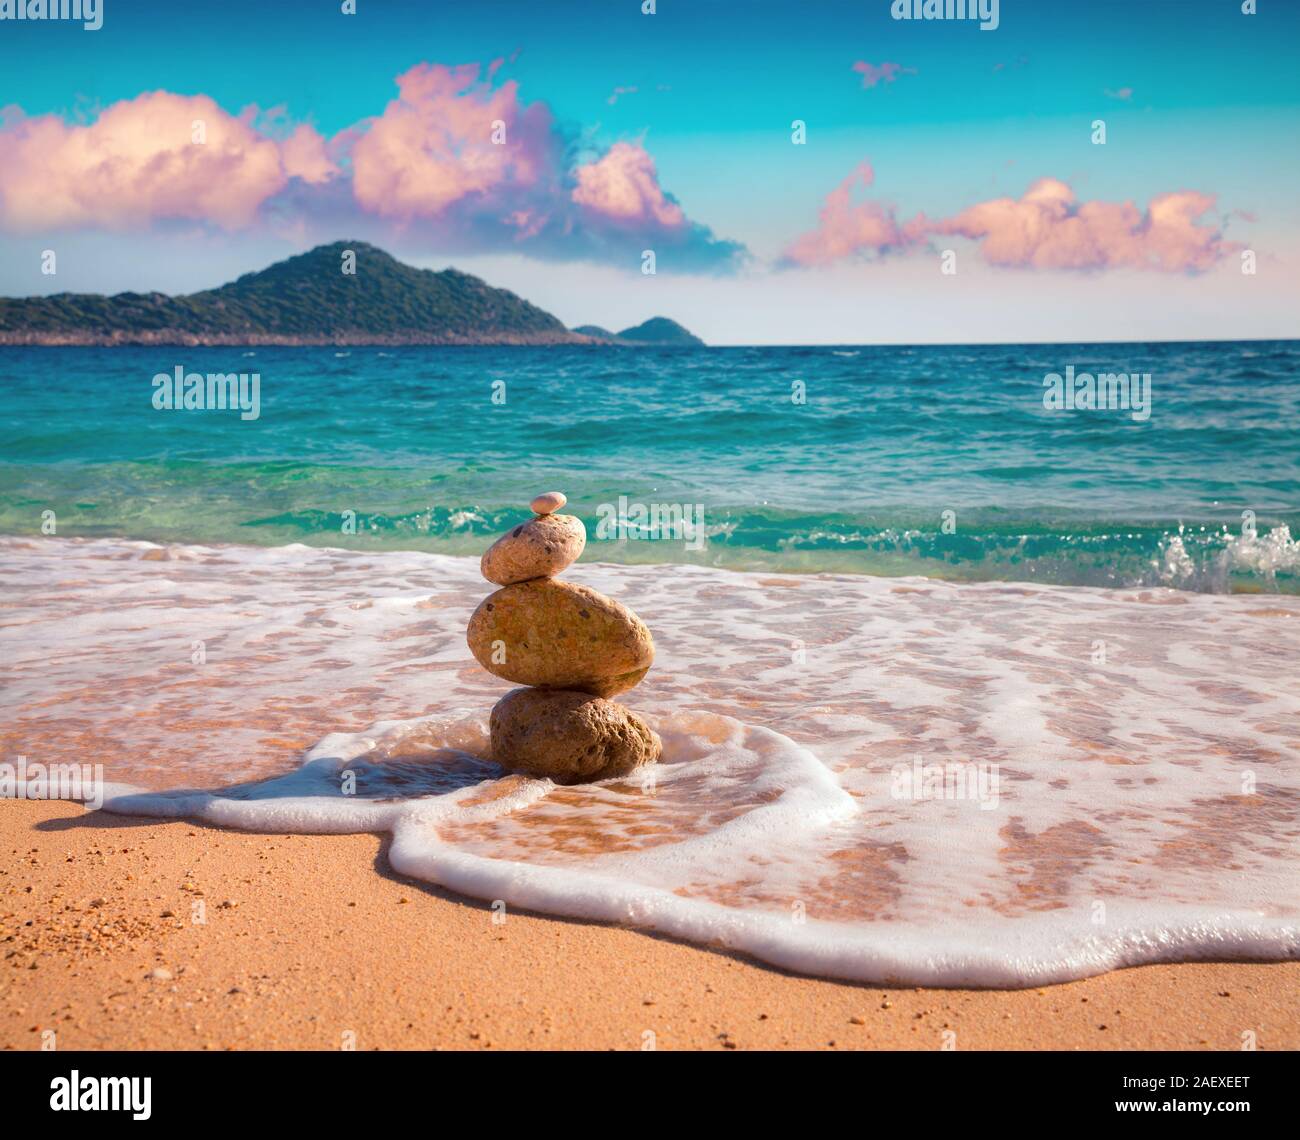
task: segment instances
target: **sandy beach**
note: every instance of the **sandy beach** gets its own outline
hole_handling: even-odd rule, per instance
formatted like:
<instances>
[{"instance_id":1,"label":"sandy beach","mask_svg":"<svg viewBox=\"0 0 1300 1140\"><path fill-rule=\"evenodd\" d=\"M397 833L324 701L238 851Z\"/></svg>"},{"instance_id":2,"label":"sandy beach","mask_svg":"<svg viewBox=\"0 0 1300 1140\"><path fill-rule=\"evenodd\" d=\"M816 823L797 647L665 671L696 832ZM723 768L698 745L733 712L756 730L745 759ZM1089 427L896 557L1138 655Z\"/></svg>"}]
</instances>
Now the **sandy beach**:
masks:
<instances>
[{"instance_id":1,"label":"sandy beach","mask_svg":"<svg viewBox=\"0 0 1300 1140\"><path fill-rule=\"evenodd\" d=\"M495 922L493 908L391 873L380 836L259 835L89 813L75 804L8 801L0 804L0 943L5 947L0 999L0 1048L37 1050L52 1029L60 1049L336 1049L351 1041L356 1049L941 1049L1241 1049L1247 1033L1262 1051L1300 1048L1300 964L1192 964L1137 967L1063 985L1016 991L881 988L793 976L732 955L625 929L511 912Z\"/></svg>"}]
</instances>

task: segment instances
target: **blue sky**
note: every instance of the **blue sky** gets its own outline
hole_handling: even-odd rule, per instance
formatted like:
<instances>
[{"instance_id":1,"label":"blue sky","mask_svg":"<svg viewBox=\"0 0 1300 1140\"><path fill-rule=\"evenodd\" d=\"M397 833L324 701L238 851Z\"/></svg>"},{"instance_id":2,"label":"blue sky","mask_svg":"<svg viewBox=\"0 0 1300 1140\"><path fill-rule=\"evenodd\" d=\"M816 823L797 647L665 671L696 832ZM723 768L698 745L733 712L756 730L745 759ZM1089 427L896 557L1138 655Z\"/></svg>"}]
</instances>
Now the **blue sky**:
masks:
<instances>
[{"instance_id":1,"label":"blue sky","mask_svg":"<svg viewBox=\"0 0 1300 1140\"><path fill-rule=\"evenodd\" d=\"M218 222L163 203L137 217L20 209L17 186L0 212L0 293L89 289L205 287L330 237L364 236L421 265L456 264L521 292L572 323L642 319L647 298L717 340L859 340L876 331L855 317L845 294L874 305L883 289L900 289L943 314L904 322L902 332L917 339L986 339L988 320L972 325L929 271L944 246L957 249L962 278L1027 309L1022 339L1037 339L1046 294L1081 312L1080 333L1127 335L1134 300L1165 292L1187 309L1186 336L1217 314L1214 335L1294 335L1300 241L1296 188L1300 167L1300 5L1261 0L1259 15L1244 15L1237 0L1156 0L1144 3L1001 0L997 31L981 32L973 22L894 21L888 0L659 0L655 16L642 15L640 0L425 2L358 0L356 16L332 3L104 1L104 28L0 21L1 155L17 113L90 129L105 110L152 92L210 99L232 117L250 105L281 111L272 136L305 124L328 146L338 169L310 184L272 188L255 217ZM546 203L505 177L473 202L426 196L398 217L371 203L352 217L348 141L397 97L396 77L422 64L486 66L502 58L499 71L462 95L471 100L513 82L518 106L544 105L554 122L536 151L564 150L554 172L567 198L584 163L600 191L583 205ZM1073 267L1027 252L1015 266L990 256L993 243L965 213L985 202L1019 198L1040 178L1067 184L1077 202L1133 203L1141 212L1159 195L1193 191L1215 202L1197 223L1218 235L1189 265L1174 257L1163 270L1138 267L1112 251ZM876 211L823 225L817 264L787 264L799 236L816 232L829 195L865 161L874 177L853 187L852 202L878 203L898 231L919 214L952 223L938 233L874 236L840 256L831 230L875 233ZM614 194L648 160L655 180L638 207L648 219L663 200L683 211L642 231L614 217ZM493 238L494 211L549 213L549 229L532 239ZM1258 248L1271 285L1248 294L1239 280L1238 247ZM676 243L653 282L642 280L636 255L643 244ZM67 167L76 137L14 153ZM40 274L32 251L64 249L57 281ZM900 70L868 87L854 63ZM1155 313L1152 336L1178 331L1171 313ZM790 122L807 123L807 145L791 145ZM437 98L420 111L429 126L448 104ZM1094 119L1106 120L1106 145L1090 139ZM810 316L820 296L832 318ZM383 196L401 169L378 180Z\"/></svg>"}]
</instances>

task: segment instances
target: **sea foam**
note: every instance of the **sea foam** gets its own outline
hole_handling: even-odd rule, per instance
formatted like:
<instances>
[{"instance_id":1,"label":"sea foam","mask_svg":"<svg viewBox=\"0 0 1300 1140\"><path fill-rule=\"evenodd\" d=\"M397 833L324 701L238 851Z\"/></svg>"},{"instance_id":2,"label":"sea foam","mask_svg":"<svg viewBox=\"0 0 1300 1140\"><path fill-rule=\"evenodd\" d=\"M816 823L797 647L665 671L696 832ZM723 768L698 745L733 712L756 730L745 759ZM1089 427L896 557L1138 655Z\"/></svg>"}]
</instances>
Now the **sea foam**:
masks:
<instances>
[{"instance_id":1,"label":"sea foam","mask_svg":"<svg viewBox=\"0 0 1300 1140\"><path fill-rule=\"evenodd\" d=\"M1286 959L1300 954L1300 923L1268 906L1113 899L1099 921L1095 898L1074 906L1009 914L962 897L956 910L935 903L963 875L944 860L908 877L916 896L904 909L880 883L828 888L825 875L841 875L836 863L876 849L865 813L812 753L777 733L718 716L695 715L659 721L666 757L650 783L643 777L572 788L504 774L480 758L488 745L481 719L444 717L383 724L364 734L333 736L311 751L301 770L223 793L118 791L105 805L110 812L168 818L198 818L223 827L294 833L389 832L388 861L401 873L506 906L651 929L702 944L732 948L790 970L855 980L915 984L1017 987L1062 981L1145 962L1229 957ZM911 812L893 842L915 835L917 852L929 847L928 824ZM365 792L346 796L340 790L350 773Z\"/></svg>"},{"instance_id":2,"label":"sea foam","mask_svg":"<svg viewBox=\"0 0 1300 1140\"><path fill-rule=\"evenodd\" d=\"M665 762L634 777L569 788L504 773L488 760L484 720L501 687L475 667L463 643L464 620L481 588L474 561L426 554L159 546L145 543L0 540L0 581L6 591L4 712L12 741L45 762L97 759L121 786L107 789L107 809L267 832L389 832L388 858L397 871L511 908L628 924L746 953L780 967L833 977L909 984L1031 986L1151 961L1300 958L1300 714L1298 608L1289 598L859 578L767 576L693 567L576 565L573 576L633 605L656 632L660 657L634 700L665 739Z\"/></svg>"}]
</instances>

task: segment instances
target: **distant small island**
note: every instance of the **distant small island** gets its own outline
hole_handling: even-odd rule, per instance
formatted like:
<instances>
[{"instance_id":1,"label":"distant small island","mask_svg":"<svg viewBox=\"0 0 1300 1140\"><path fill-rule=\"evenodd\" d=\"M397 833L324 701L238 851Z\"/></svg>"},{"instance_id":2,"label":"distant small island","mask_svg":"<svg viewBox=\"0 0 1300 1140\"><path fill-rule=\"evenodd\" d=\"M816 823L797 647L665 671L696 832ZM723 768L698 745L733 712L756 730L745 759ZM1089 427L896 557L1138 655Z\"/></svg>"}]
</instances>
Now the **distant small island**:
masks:
<instances>
[{"instance_id":1,"label":"distant small island","mask_svg":"<svg viewBox=\"0 0 1300 1140\"><path fill-rule=\"evenodd\" d=\"M510 292L453 269L434 271L410 267L369 243L340 241L313 249L214 289L175 297L159 293L65 294L26 298L0 298L0 345L114 346L119 345L494 345L699 346L704 343L674 321L659 316L616 334L591 325L569 330L559 319Z\"/></svg>"},{"instance_id":2,"label":"distant small island","mask_svg":"<svg viewBox=\"0 0 1300 1140\"><path fill-rule=\"evenodd\" d=\"M598 341L627 345L659 345L693 347L704 346L705 342L676 322L664 317L656 317L618 333L613 333L598 326L586 325L575 328L573 332Z\"/></svg>"}]
</instances>

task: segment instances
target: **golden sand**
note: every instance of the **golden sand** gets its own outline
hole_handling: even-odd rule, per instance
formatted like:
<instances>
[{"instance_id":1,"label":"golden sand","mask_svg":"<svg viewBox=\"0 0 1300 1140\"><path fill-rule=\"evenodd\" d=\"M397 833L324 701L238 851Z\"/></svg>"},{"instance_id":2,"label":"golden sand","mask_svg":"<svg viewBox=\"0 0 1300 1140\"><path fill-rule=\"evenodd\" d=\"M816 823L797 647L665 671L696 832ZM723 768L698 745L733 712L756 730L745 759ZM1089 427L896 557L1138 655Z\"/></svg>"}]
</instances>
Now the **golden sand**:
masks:
<instances>
[{"instance_id":1,"label":"golden sand","mask_svg":"<svg viewBox=\"0 0 1300 1140\"><path fill-rule=\"evenodd\" d=\"M280 836L226 832L191 823L146 821L87 812L72 803L0 802L0 1049L37 1049L52 1030L58 1048L356 1049L782 1049L1239 1049L1250 1040L1264 1050L1300 1049L1300 963L1152 965L1062 985L1023 991L894 989L793 976L736 956L626 929L511 913L394 875L378 836Z\"/></svg>"}]
</instances>

